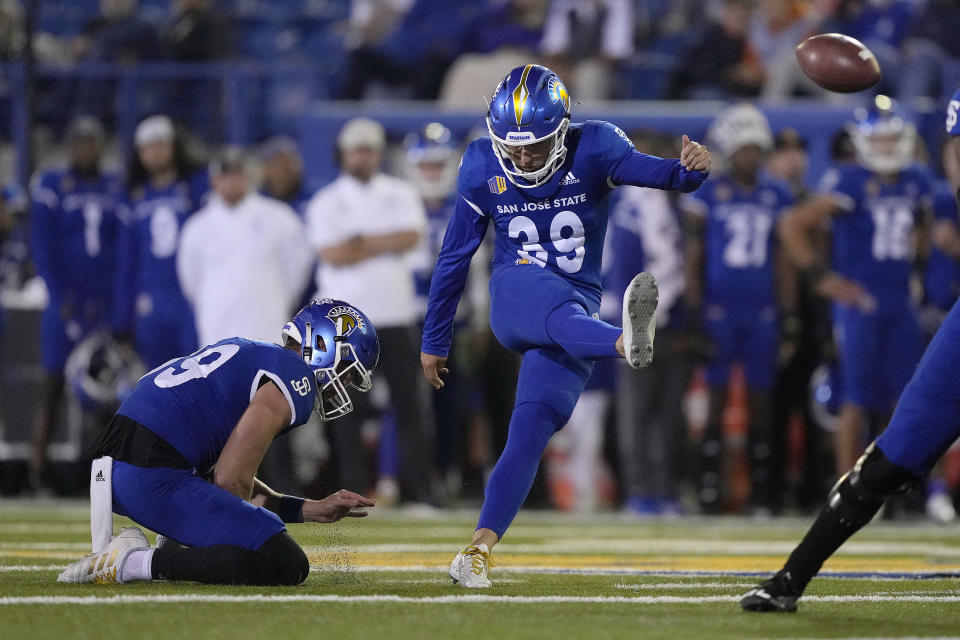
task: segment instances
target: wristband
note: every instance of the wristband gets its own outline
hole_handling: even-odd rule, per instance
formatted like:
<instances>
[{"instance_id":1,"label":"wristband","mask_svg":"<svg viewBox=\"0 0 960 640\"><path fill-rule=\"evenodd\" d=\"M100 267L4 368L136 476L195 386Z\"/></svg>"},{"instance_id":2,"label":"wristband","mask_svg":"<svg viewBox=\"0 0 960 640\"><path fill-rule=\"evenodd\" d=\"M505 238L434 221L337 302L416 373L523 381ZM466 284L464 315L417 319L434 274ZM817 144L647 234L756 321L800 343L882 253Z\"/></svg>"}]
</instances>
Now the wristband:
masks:
<instances>
[{"instance_id":1,"label":"wristband","mask_svg":"<svg viewBox=\"0 0 960 640\"><path fill-rule=\"evenodd\" d=\"M278 513L279 516L284 523L300 523L304 522L303 513L304 498L288 495L281 495Z\"/></svg>"}]
</instances>

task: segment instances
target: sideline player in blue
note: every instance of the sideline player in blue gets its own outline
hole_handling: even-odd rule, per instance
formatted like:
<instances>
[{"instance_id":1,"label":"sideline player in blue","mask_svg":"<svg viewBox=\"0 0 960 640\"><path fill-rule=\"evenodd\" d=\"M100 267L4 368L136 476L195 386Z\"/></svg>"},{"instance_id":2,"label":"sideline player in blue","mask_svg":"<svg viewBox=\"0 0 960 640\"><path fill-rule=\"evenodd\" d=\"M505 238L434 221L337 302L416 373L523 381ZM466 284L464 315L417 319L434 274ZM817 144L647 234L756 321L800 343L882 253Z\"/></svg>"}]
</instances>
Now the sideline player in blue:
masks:
<instances>
[{"instance_id":1,"label":"sideline player in blue","mask_svg":"<svg viewBox=\"0 0 960 640\"><path fill-rule=\"evenodd\" d=\"M114 331L134 338L137 352L149 370L180 354L192 352L198 347L192 310L181 290L176 270L176 255L182 226L188 217L198 209L207 186L206 173L190 162L169 118L163 115L154 115L143 120L136 129L134 137L135 151L128 176L127 195L124 210L126 219L120 233L116 281Z\"/></svg>"},{"instance_id":2,"label":"sideline player in blue","mask_svg":"<svg viewBox=\"0 0 960 640\"><path fill-rule=\"evenodd\" d=\"M851 469L843 475L828 496L827 503L803 539L790 555L783 568L772 577L744 595L739 603L744 610L758 612L793 612L806 587L828 558L848 539L873 519L888 497L908 490L920 484L940 458L960 435L960 304L955 303L928 346L920 362L899 399L888 428L874 441ZM957 123L956 109L960 107L960 90L948 110L947 128L955 156L960 161L960 127Z\"/></svg>"},{"instance_id":3,"label":"sideline player in blue","mask_svg":"<svg viewBox=\"0 0 960 640\"><path fill-rule=\"evenodd\" d=\"M884 96L877 96L873 110L858 113L858 122L850 129L857 156L857 164L837 165L824 175L817 193L790 211L779 224L779 236L813 290L833 301L834 334L838 348L844 394L834 446L837 474L849 469L863 452L866 443L865 428L869 417L882 426L886 423L923 350L922 337L910 290L916 235L938 187L929 170L912 162L917 137L914 126L898 114L895 102ZM809 238L809 233L831 223L833 270L818 262Z\"/></svg>"},{"instance_id":4,"label":"sideline player in blue","mask_svg":"<svg viewBox=\"0 0 960 640\"><path fill-rule=\"evenodd\" d=\"M546 67L527 65L512 69L494 91L487 117L489 136L472 141L464 152L458 176L459 197L433 275L423 335L421 361L425 377L437 390L443 386L455 312L467 279L470 262L492 220L495 230L495 246L490 286L492 331L503 345L524 355L506 445L489 479L477 528L471 543L456 556L449 571L455 582L466 587L488 587L489 551L504 534L526 499L548 440L567 422L597 358L624 356L634 369L648 365L652 358L657 296L656 282L647 274L638 274L626 291L623 306L624 330L592 317L599 309L601 255L607 223L605 201L619 183L693 192L706 178L711 158L706 148L684 137L680 160L666 160L637 152L625 134L611 123L596 121L570 124L570 97L560 78Z\"/></svg>"},{"instance_id":5,"label":"sideline player in blue","mask_svg":"<svg viewBox=\"0 0 960 640\"><path fill-rule=\"evenodd\" d=\"M94 118L85 116L74 120L67 133L69 162L66 168L45 171L37 175L31 188L31 251L37 272L43 279L48 292L48 304L41 316L41 354L45 377L33 427L34 440L30 471L32 488L40 488L45 480L47 444L58 418L64 387L64 369L68 355L80 340L97 328L108 328L113 302L112 287L103 285L112 281L116 263L116 247L120 224L118 208L123 193L120 176L102 170L100 165L104 138L103 126Z\"/></svg>"},{"instance_id":6,"label":"sideline player in blue","mask_svg":"<svg viewBox=\"0 0 960 640\"><path fill-rule=\"evenodd\" d=\"M347 415L353 408L348 387L365 392L372 387L371 375L379 357L379 344L374 327L363 313L345 302L321 298L304 307L282 329L283 346L237 338L225 339L162 365L144 376L95 443L91 487L91 528L94 535L94 553L67 567L57 579L61 582L123 583L140 580L188 580L210 584L298 585L310 570L306 555L286 531L285 522L333 522L345 517L362 517L375 502L344 489L320 501L277 494L254 476L273 438L307 422L315 408L324 421ZM167 538L153 549L138 527L128 527L112 538L112 512L125 516ZM201 477L212 474L212 483Z\"/></svg>"},{"instance_id":7,"label":"sideline player in blue","mask_svg":"<svg viewBox=\"0 0 960 640\"><path fill-rule=\"evenodd\" d=\"M778 322L794 304L792 271L776 241L775 226L785 208L794 204L789 185L763 172L764 157L773 148L773 136L767 118L754 106L744 102L727 108L718 114L708 131L708 140L725 162L723 173L680 201L687 214L687 299L693 317L701 319L712 348L705 378L709 387L709 419L700 445L699 500L703 513L720 513L722 509L723 415L732 365L739 360L746 377L749 421L748 445L751 481L750 508L760 513L772 508L773 498L770 494L773 441L772 390L776 374L780 338Z\"/></svg>"}]
</instances>

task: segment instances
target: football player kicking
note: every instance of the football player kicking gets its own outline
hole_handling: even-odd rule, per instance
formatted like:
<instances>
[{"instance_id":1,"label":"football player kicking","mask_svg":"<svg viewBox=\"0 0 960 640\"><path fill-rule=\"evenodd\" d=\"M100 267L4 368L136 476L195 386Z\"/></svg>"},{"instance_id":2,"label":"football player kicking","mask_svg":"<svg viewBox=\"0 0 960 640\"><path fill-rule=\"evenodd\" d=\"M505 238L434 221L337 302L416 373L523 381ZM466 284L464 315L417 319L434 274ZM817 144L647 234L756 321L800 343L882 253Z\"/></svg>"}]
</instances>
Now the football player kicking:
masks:
<instances>
[{"instance_id":1,"label":"football player kicking","mask_svg":"<svg viewBox=\"0 0 960 640\"><path fill-rule=\"evenodd\" d=\"M631 283L623 297L623 330L594 318L601 297L600 263L607 220L604 203L614 187L623 184L691 192L706 179L711 157L706 148L684 136L680 159L667 160L639 153L621 130L602 120L570 124L570 96L557 74L541 66L527 65L511 70L493 93L487 117L489 136L472 141L464 153L458 177L459 197L434 271L423 335L421 360L425 377L436 388L442 388L456 307L466 282L470 261L492 220L495 230L495 252L490 283L492 331L503 345L524 355L506 445L489 479L477 528L471 543L456 555L449 572L454 582L466 587L489 587L490 549L499 541L518 512L532 485L541 456L552 435L566 424L597 358L625 357L632 368L644 368L652 359L657 288L653 277L641 273Z\"/></svg>"},{"instance_id":2,"label":"football player kicking","mask_svg":"<svg viewBox=\"0 0 960 640\"><path fill-rule=\"evenodd\" d=\"M936 462L960 435L960 306L955 303L932 340L900 397L888 427L867 449L851 470L842 477L828 495L827 503L803 539L790 555L783 568L771 578L745 594L739 603L744 610L758 612L793 612L808 583L818 572L826 560L851 536L872 520L889 496L901 493L919 484L930 472ZM957 93L948 111L947 130L952 137L951 146L960 159L956 111L960 104Z\"/></svg>"},{"instance_id":3,"label":"football player kicking","mask_svg":"<svg viewBox=\"0 0 960 640\"><path fill-rule=\"evenodd\" d=\"M344 490L318 501L277 494L254 476L273 438L308 421L315 406L322 420L331 420L353 410L347 387L368 392L379 353L379 342L372 324L359 310L341 301L324 299L311 302L282 328L283 346L237 338L221 340L185 357L172 360L144 376L95 443L91 486L91 524L96 552L67 567L57 579L61 582L123 583L140 580L187 580L210 584L295 585L304 581L310 569L306 555L285 529L284 522L333 522L345 517L362 517L374 501ZM166 538L153 549L139 528L129 527L111 539L112 509ZM212 483L198 475L212 471Z\"/></svg>"}]
</instances>

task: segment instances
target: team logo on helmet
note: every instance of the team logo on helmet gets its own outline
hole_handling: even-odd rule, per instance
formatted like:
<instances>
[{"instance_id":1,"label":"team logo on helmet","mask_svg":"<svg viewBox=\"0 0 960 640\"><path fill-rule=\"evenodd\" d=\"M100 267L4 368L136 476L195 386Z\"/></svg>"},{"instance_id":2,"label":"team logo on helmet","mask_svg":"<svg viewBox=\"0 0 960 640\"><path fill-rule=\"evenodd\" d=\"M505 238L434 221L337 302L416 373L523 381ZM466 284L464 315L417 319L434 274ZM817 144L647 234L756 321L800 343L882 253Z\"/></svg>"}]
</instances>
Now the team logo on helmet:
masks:
<instances>
[{"instance_id":1,"label":"team logo on helmet","mask_svg":"<svg viewBox=\"0 0 960 640\"><path fill-rule=\"evenodd\" d=\"M366 322L355 308L344 306L334 306L326 315L337 327L340 336L345 337L351 335L357 328L365 334L367 330Z\"/></svg>"},{"instance_id":2,"label":"team logo on helmet","mask_svg":"<svg viewBox=\"0 0 960 640\"><path fill-rule=\"evenodd\" d=\"M560 79L555 75L550 77L547 87L548 93L551 99L554 103L563 102L565 110L570 111L570 99L568 91Z\"/></svg>"}]
</instances>

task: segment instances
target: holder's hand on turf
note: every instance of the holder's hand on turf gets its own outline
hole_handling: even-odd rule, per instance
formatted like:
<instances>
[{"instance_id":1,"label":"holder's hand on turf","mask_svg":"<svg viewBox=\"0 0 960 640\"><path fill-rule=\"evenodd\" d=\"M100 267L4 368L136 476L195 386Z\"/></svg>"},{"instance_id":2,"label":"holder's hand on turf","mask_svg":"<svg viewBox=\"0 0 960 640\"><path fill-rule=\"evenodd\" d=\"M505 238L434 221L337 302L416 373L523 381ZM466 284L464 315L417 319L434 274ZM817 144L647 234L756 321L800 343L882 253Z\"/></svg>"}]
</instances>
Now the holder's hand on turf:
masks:
<instances>
[{"instance_id":1,"label":"holder's hand on turf","mask_svg":"<svg viewBox=\"0 0 960 640\"><path fill-rule=\"evenodd\" d=\"M711 161L711 157L707 147L703 145L691 140L687 135L683 135L680 161L683 167L690 171L709 172Z\"/></svg>"},{"instance_id":2,"label":"holder's hand on turf","mask_svg":"<svg viewBox=\"0 0 960 640\"><path fill-rule=\"evenodd\" d=\"M369 514L361 508L375 506L374 500L346 490L341 490L321 500L306 500L303 505L303 517L305 522L313 522L330 523L335 522L345 517L365 517Z\"/></svg>"},{"instance_id":3,"label":"holder's hand on turf","mask_svg":"<svg viewBox=\"0 0 960 640\"><path fill-rule=\"evenodd\" d=\"M433 355L421 352L421 364L425 378L435 389L439 390L444 386L444 382L441 380L440 375L449 373L449 369L446 368L447 357Z\"/></svg>"}]
</instances>

